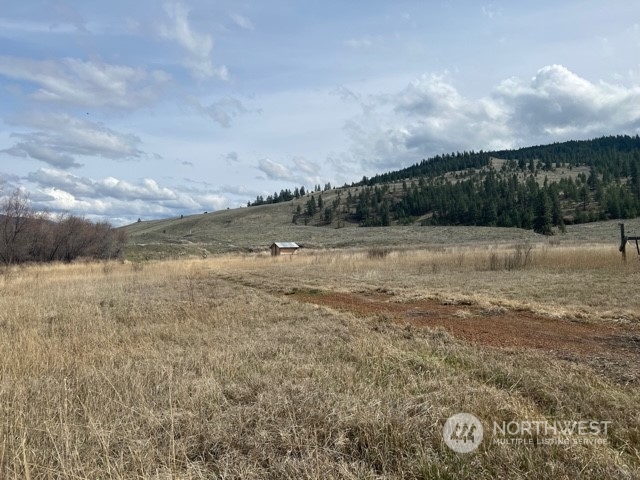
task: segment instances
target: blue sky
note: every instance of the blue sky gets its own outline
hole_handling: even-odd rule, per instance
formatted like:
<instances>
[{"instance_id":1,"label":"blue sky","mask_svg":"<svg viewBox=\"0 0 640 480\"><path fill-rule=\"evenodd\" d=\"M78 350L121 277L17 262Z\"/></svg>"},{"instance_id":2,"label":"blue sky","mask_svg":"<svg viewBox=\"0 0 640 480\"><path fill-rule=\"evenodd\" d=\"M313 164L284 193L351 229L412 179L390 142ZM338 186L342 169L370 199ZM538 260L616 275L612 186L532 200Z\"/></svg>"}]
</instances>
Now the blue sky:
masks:
<instances>
[{"instance_id":1,"label":"blue sky","mask_svg":"<svg viewBox=\"0 0 640 480\"><path fill-rule=\"evenodd\" d=\"M492 2L454 1L352 1L266 0L226 1L184 0L150 1L0 0L0 196L19 186L28 192L36 208L56 213L67 212L119 224L245 205L248 199L301 185L341 184L417 162L432 155L457 151L514 147L615 134L640 134L640 2L612 0Z\"/></svg>"}]
</instances>

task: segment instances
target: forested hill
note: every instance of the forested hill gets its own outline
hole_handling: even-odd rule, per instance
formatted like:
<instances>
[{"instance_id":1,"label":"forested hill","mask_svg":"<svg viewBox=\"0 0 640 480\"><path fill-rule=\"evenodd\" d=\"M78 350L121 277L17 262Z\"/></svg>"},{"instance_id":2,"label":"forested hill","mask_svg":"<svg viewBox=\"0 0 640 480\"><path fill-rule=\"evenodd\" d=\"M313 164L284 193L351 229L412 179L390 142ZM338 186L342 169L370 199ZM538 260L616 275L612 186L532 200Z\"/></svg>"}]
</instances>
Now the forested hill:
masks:
<instances>
[{"instance_id":1,"label":"forested hill","mask_svg":"<svg viewBox=\"0 0 640 480\"><path fill-rule=\"evenodd\" d=\"M607 172L615 177L628 176L633 155L640 151L640 136L612 136L580 141L569 141L547 145L527 147L514 150L504 150L489 152L460 152L432 157L404 169L377 175L369 179L364 179L359 184L373 185L397 181L404 179L424 176L430 178L465 169L479 169L488 166L491 158L514 160L518 162L518 168L524 170L531 166L531 161L541 165L544 170L552 170L554 164L564 167L593 166L602 173Z\"/></svg>"},{"instance_id":2,"label":"forested hill","mask_svg":"<svg viewBox=\"0 0 640 480\"><path fill-rule=\"evenodd\" d=\"M565 224L640 216L640 136L605 137L584 141L572 141L548 145L490 152L464 152L437 156L400 170L381 174L332 192L321 192L318 185L312 195L302 189L284 190L265 199L259 197L254 204L275 203L307 194L306 208L297 210L293 215L293 222L315 225L340 226L347 222L355 222L362 226L384 226L396 224L501 226L532 229L545 234L564 229Z\"/></svg>"}]
</instances>

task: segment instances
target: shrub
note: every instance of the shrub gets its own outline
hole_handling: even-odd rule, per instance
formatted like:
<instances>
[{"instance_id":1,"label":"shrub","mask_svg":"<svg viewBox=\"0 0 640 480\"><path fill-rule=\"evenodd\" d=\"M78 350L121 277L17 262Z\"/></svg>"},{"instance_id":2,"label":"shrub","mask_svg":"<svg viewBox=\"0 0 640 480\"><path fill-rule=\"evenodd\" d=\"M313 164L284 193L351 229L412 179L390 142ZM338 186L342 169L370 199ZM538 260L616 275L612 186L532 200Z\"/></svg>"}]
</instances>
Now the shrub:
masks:
<instances>
[{"instance_id":1,"label":"shrub","mask_svg":"<svg viewBox=\"0 0 640 480\"><path fill-rule=\"evenodd\" d=\"M388 248L378 247L373 247L375 248L370 248L367 253L368 258L375 259L383 259L387 257L391 251L392 250Z\"/></svg>"}]
</instances>

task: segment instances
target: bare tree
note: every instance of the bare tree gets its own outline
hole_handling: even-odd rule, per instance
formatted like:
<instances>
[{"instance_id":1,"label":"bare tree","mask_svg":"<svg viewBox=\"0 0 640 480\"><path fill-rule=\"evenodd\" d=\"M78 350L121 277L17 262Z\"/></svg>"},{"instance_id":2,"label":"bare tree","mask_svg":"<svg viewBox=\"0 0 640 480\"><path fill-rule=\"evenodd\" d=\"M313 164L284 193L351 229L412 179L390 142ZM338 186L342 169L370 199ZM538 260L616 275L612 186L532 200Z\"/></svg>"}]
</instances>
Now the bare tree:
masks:
<instances>
[{"instance_id":1,"label":"bare tree","mask_svg":"<svg viewBox=\"0 0 640 480\"><path fill-rule=\"evenodd\" d=\"M22 261L27 249L27 244L22 237L25 236L28 223L33 214L30 202L27 194L23 193L20 189L15 189L0 205L0 260L7 265L20 261Z\"/></svg>"},{"instance_id":2,"label":"bare tree","mask_svg":"<svg viewBox=\"0 0 640 480\"><path fill-rule=\"evenodd\" d=\"M70 262L80 257L103 259L119 258L122 254L127 240L125 231L121 229L116 230L107 222L92 222L82 217L64 214L53 217L45 212L35 212L31 207L28 196L18 188L0 204L0 263L7 265L29 261L61 261Z\"/></svg>"}]
</instances>

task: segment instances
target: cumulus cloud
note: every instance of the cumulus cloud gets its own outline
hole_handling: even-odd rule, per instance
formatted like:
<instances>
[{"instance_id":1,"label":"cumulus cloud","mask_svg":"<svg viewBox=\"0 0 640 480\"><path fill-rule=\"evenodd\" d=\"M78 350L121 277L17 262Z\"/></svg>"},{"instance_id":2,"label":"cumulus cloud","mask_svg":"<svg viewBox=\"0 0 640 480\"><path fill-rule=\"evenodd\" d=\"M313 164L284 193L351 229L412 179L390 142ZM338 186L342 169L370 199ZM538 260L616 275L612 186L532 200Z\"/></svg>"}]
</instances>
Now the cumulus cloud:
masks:
<instances>
[{"instance_id":1,"label":"cumulus cloud","mask_svg":"<svg viewBox=\"0 0 640 480\"><path fill-rule=\"evenodd\" d=\"M373 172L403 166L414 162L421 157L467 148L501 148L507 146L504 141L507 136L502 109L497 104L485 101L472 101L463 97L445 75L425 75L398 92L374 97L376 108L363 109L363 114L347 122L343 128L352 141L352 154L364 167L365 171Z\"/></svg>"},{"instance_id":2,"label":"cumulus cloud","mask_svg":"<svg viewBox=\"0 0 640 480\"><path fill-rule=\"evenodd\" d=\"M69 212L94 218L109 217L118 217L132 221L139 216L150 218L166 217L190 212L209 211L221 208L228 202L223 195L205 190L162 186L154 179L146 178L134 183L113 177L95 179L74 175L64 171L48 168L43 168L28 175L27 180L38 187L32 193L31 197L36 207L54 212Z\"/></svg>"},{"instance_id":3,"label":"cumulus cloud","mask_svg":"<svg viewBox=\"0 0 640 480\"><path fill-rule=\"evenodd\" d=\"M153 103L163 91L171 78L165 73L157 70L148 72L144 69L69 58L58 60L34 60L0 55L0 75L17 80L28 82L38 87L30 93L32 98L39 101L86 107L104 107L129 110Z\"/></svg>"},{"instance_id":4,"label":"cumulus cloud","mask_svg":"<svg viewBox=\"0 0 640 480\"><path fill-rule=\"evenodd\" d=\"M195 77L202 80L216 77L223 80L228 80L229 76L226 66L215 66L212 60L211 56L214 44L214 40L212 35L195 31L192 27L189 20L189 9L180 3L165 3L165 10L171 22L160 27L160 33L164 38L175 41L187 52L186 65Z\"/></svg>"},{"instance_id":5,"label":"cumulus cloud","mask_svg":"<svg viewBox=\"0 0 640 480\"><path fill-rule=\"evenodd\" d=\"M127 201L135 200L156 201L174 201L179 197L178 193L168 188L160 187L154 179L143 179L140 183L135 184L112 177L95 180L74 175L60 170L44 168L29 174L27 179L32 182L50 188L61 190L76 197L110 198Z\"/></svg>"},{"instance_id":6,"label":"cumulus cloud","mask_svg":"<svg viewBox=\"0 0 640 480\"><path fill-rule=\"evenodd\" d=\"M35 129L27 133L13 133L10 137L19 138L18 142L13 146L0 152L16 157L39 160L57 168L67 169L80 166L76 159L77 156L99 157L115 160L130 160L140 158L145 154L138 147L140 140L136 135L119 133L107 127L102 124L72 117L66 114L33 114L21 116L10 123Z\"/></svg>"},{"instance_id":7,"label":"cumulus cloud","mask_svg":"<svg viewBox=\"0 0 640 480\"><path fill-rule=\"evenodd\" d=\"M426 75L416 80L403 90L388 99L394 103L396 112L400 112L419 117L428 117L436 115L444 109L453 110L459 109L463 110L467 107L466 102L453 85L449 83L444 75Z\"/></svg>"},{"instance_id":8,"label":"cumulus cloud","mask_svg":"<svg viewBox=\"0 0 640 480\"><path fill-rule=\"evenodd\" d=\"M496 88L494 97L504 105L511 122L515 125L519 136L531 137L535 139L554 139L560 136L580 136L611 133L636 132L640 126L640 86L626 87L602 82L595 84L579 76L561 65L552 65L541 68L528 84L517 79L510 79L503 82Z\"/></svg>"},{"instance_id":9,"label":"cumulus cloud","mask_svg":"<svg viewBox=\"0 0 640 480\"><path fill-rule=\"evenodd\" d=\"M414 163L417 159L459 150L501 149L536 143L545 143L599 135L640 132L640 86L610 85L604 82L592 83L560 65L551 65L540 69L530 81L509 78L496 86L490 95L477 99L468 98L461 94L447 74L422 76L395 93L372 97L376 107L363 109L363 114L346 122L344 129L351 140L351 155L368 171L374 172Z\"/></svg>"}]
</instances>

